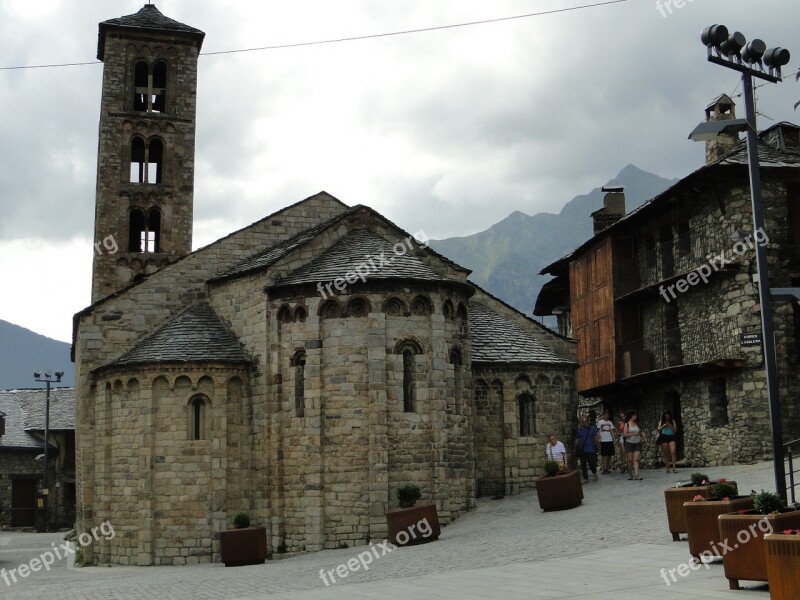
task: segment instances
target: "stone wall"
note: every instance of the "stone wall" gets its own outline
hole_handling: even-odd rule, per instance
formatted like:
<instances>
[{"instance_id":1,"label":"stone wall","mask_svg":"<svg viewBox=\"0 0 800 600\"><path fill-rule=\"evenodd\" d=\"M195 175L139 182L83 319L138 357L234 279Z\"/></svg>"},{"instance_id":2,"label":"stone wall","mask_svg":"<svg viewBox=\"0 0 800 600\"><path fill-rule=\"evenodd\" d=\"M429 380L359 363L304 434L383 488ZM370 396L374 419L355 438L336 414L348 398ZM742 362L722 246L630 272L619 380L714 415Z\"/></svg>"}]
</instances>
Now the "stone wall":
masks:
<instances>
[{"instance_id":1,"label":"stone wall","mask_svg":"<svg viewBox=\"0 0 800 600\"><path fill-rule=\"evenodd\" d=\"M473 381L475 412L473 427L475 442L477 487L481 495L510 495L535 487L535 481L543 472L545 446L550 435L554 434L567 445L577 404L574 388L574 365L559 366L514 364L501 365L473 364ZM520 436L520 420L519 397L526 393L533 396L535 416L532 435Z\"/></svg>"}]
</instances>

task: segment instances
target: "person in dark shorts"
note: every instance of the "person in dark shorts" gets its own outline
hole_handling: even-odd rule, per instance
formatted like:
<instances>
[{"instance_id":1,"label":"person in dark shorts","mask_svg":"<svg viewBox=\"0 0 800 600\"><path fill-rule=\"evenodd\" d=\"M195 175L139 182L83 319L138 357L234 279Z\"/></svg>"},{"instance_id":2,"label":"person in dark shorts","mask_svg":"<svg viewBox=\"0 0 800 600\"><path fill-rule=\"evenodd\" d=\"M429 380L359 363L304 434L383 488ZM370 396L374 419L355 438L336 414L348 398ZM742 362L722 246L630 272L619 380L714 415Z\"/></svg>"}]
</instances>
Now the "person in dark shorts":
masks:
<instances>
[{"instance_id":1,"label":"person in dark shorts","mask_svg":"<svg viewBox=\"0 0 800 600\"><path fill-rule=\"evenodd\" d=\"M663 453L666 472L670 473L670 461L672 465L672 472L676 473L677 446L676 437L678 430L678 426L672 416L670 411L665 411L662 415L658 425L658 437L657 442L661 445Z\"/></svg>"},{"instance_id":2,"label":"person in dark shorts","mask_svg":"<svg viewBox=\"0 0 800 600\"><path fill-rule=\"evenodd\" d=\"M604 410L601 418L596 425L600 438L600 451L602 459L603 474L610 474L611 458L615 455L614 432L615 428L609 418L609 414L608 410Z\"/></svg>"},{"instance_id":3,"label":"person in dark shorts","mask_svg":"<svg viewBox=\"0 0 800 600\"><path fill-rule=\"evenodd\" d=\"M624 427L623 436L625 440L624 444L627 456L627 463L629 471L629 480L641 480L639 473L642 444L642 438L644 434L638 423L638 412L632 410L627 413L627 419Z\"/></svg>"}]
</instances>

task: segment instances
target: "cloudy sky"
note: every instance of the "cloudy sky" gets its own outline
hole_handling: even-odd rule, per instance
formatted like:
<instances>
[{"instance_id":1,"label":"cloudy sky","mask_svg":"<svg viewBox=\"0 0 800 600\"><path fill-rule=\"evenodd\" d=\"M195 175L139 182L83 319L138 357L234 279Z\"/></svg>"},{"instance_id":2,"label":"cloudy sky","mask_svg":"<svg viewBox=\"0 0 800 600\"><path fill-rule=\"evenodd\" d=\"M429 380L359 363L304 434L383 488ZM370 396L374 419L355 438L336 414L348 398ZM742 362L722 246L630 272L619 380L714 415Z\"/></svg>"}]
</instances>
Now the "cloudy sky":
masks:
<instances>
[{"instance_id":1,"label":"cloudy sky","mask_svg":"<svg viewBox=\"0 0 800 600\"><path fill-rule=\"evenodd\" d=\"M786 73L798 70L800 45L794 48L800 5L796 0L704 0L671 0L626 0L619 3L479 25L350 42L201 57L199 66L194 248L323 189L351 205L362 203L377 209L409 231L423 230L432 239L482 231L511 212L557 212L566 201L606 182L629 163L665 177L682 177L702 164L703 146L686 141L687 134L703 117L703 108L719 93L739 92L736 72L706 63L698 32L716 21L796 53ZM58 68L0 70L0 209L0 318L67 342L71 340L71 315L89 303L97 142L102 64ZM599 0L252 0L162 0L156 4L164 14L205 31L204 53L393 32L551 11L591 4ZM98 22L138 11L143 0L0 0L0 67L95 61ZM775 120L800 120L791 107L800 96L800 86L789 76L784 83L759 89L759 111Z\"/></svg>"}]
</instances>

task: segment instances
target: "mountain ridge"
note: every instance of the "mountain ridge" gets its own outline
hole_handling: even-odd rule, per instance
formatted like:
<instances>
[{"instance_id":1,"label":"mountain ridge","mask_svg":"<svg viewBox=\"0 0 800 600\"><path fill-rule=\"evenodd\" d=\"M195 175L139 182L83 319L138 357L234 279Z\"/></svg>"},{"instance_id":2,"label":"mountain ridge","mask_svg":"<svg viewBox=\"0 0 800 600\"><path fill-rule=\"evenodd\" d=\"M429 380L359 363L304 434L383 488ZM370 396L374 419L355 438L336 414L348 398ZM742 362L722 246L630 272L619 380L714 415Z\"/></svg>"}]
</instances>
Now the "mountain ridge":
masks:
<instances>
[{"instance_id":1,"label":"mountain ridge","mask_svg":"<svg viewBox=\"0 0 800 600\"><path fill-rule=\"evenodd\" d=\"M0 319L0 389L21 389L39 387L43 385L35 381L33 375L35 370L40 372L63 370L65 374L58 386L74 386L74 365L70 359L70 344L49 338L21 326Z\"/></svg>"}]
</instances>

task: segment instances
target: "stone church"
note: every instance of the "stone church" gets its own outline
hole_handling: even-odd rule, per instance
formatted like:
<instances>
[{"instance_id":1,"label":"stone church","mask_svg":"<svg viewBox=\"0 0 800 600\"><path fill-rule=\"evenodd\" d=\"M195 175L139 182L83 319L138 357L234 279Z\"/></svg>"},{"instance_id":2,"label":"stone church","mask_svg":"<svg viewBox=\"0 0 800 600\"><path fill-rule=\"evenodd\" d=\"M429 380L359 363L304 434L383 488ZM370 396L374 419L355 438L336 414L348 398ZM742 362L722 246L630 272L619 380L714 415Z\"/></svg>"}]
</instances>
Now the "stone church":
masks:
<instances>
[{"instance_id":1,"label":"stone church","mask_svg":"<svg viewBox=\"0 0 800 600\"><path fill-rule=\"evenodd\" d=\"M573 343L530 319L468 281L469 273L367 206L347 206L325 191L306 198L200 249L191 251L193 199L197 61L205 33L168 18L148 3L137 13L99 23L98 58L104 63L97 176L95 237L120 239L120 253L95 253L91 305L74 316L73 357L76 364L77 526L80 532L108 519L117 535L87 548L87 561L130 565L189 564L219 560L217 532L231 527L234 514L247 511L254 524L267 526L270 551L292 553L363 544L386 536L385 511L396 507L395 488L409 482L420 485L425 503L435 503L444 525L471 509L477 496L514 494L531 486L541 471L547 434L566 436L575 410Z\"/></svg>"}]
</instances>

